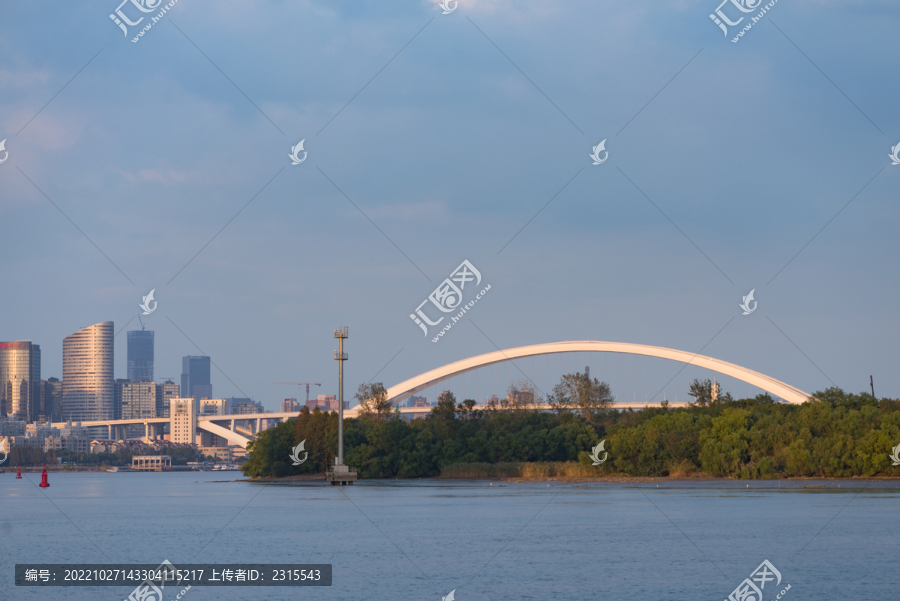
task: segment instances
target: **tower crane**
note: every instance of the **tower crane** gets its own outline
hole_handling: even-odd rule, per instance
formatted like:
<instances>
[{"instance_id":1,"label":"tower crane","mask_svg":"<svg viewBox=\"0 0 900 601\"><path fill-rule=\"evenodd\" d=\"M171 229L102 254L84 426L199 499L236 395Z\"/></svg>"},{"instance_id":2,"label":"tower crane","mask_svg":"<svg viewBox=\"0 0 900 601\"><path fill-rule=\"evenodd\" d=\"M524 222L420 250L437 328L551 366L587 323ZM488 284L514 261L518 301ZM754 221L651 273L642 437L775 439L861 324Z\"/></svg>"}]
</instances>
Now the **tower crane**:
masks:
<instances>
[{"instance_id":1,"label":"tower crane","mask_svg":"<svg viewBox=\"0 0 900 601\"><path fill-rule=\"evenodd\" d=\"M288 385L306 385L306 400L308 405L310 391L310 386L323 386L319 383L301 382L273 382L273 384Z\"/></svg>"}]
</instances>

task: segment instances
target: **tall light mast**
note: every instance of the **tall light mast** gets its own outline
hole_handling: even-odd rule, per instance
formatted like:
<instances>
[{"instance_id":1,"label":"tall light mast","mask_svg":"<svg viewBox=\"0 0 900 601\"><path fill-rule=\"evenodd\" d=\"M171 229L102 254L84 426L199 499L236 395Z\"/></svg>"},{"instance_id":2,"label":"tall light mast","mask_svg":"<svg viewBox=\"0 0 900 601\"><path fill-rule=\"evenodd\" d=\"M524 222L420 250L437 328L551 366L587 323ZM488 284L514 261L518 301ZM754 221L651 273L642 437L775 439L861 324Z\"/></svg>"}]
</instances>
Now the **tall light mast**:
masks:
<instances>
[{"instance_id":1,"label":"tall light mast","mask_svg":"<svg viewBox=\"0 0 900 601\"><path fill-rule=\"evenodd\" d=\"M344 340L349 337L348 327L344 326L334 331L334 337L339 340L339 350L334 351L334 359L339 362L338 410L338 454L335 459L335 463L326 473L326 481L330 481L332 485L353 484L357 479L357 473L344 464L343 433L343 413L344 397L343 393L344 385L343 363L348 360L348 355L344 351Z\"/></svg>"},{"instance_id":2,"label":"tall light mast","mask_svg":"<svg viewBox=\"0 0 900 601\"><path fill-rule=\"evenodd\" d=\"M334 352L334 359L339 362L338 410L339 411L338 434L338 460L337 465L343 465L343 399L343 392L344 388L343 379L343 363L348 360L348 354L344 352L343 347L344 340L349 337L347 325L340 328L334 331L334 337L339 340L339 350Z\"/></svg>"}]
</instances>

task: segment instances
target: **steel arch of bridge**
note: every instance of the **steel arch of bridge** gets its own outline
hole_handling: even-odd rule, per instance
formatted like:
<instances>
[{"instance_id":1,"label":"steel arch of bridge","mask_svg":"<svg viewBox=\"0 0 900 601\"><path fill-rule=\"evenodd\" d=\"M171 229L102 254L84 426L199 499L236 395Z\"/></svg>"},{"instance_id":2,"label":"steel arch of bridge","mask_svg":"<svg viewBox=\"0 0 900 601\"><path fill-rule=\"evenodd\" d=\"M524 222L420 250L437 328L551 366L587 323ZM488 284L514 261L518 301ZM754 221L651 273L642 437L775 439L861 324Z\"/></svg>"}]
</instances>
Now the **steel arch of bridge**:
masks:
<instances>
[{"instance_id":1,"label":"steel arch of bridge","mask_svg":"<svg viewBox=\"0 0 900 601\"><path fill-rule=\"evenodd\" d=\"M668 359L708 369L738 379L761 389L792 404L800 404L809 399L810 395L792 386L765 375L737 365L702 355L679 350L638 344L596 341L565 341L512 348L464 359L429 371L391 387L387 391L388 399L396 404L421 391L458 375L483 367L520 358L568 352L607 352L640 355Z\"/></svg>"}]
</instances>

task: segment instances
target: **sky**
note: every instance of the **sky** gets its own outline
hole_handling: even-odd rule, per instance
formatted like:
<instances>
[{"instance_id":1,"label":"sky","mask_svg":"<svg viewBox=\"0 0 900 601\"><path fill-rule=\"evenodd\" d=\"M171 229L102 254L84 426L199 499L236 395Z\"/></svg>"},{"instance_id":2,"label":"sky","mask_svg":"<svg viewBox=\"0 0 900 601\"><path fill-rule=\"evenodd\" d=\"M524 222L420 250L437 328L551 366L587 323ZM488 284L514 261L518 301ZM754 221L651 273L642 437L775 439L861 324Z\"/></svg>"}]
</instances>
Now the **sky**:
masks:
<instances>
[{"instance_id":1,"label":"sky","mask_svg":"<svg viewBox=\"0 0 900 601\"><path fill-rule=\"evenodd\" d=\"M274 410L284 397L302 397L306 392L272 383L295 380L323 383L312 394L335 394L334 328L349 326L346 395L369 380L392 385L453 361L510 347L568 340L618 341L667 347L724 359L811 392L835 385L854 393L868 390L873 375L877 396L899 397L897 280L900 165L892 165L892 146L900 145L900 6L895 2L780 0L735 42L731 41L757 11L742 13L730 2L720 10L732 21L745 17L726 37L710 17L718 2L461 0L445 15L437 2L178 1L135 42L131 40L162 8L143 14L131 1L119 9L132 23L126 36L109 16L118 2L0 1L0 340L30 339L42 346L42 377L61 377L62 338L89 324L114 320L116 377L125 378L126 330L139 329L140 304L153 289L157 309L140 319L156 333L156 376L179 378L182 355L212 357L215 397L249 396ZM462 298L467 304L487 284L491 289L435 343L431 341L454 313L442 313L431 301L422 309L431 320L447 315L427 336L409 317L464 260L482 275L477 288L469 281ZM741 301L752 289L757 309L745 316Z\"/></svg>"}]
</instances>

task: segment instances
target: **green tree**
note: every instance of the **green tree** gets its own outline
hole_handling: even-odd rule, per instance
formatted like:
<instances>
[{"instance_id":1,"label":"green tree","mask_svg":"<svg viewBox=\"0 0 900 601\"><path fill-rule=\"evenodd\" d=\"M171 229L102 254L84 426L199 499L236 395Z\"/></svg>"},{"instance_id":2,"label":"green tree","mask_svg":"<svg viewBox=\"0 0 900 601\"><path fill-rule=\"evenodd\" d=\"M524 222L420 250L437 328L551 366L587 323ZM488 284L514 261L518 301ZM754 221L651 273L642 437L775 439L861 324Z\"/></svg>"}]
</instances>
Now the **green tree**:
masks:
<instances>
[{"instance_id":1,"label":"green tree","mask_svg":"<svg viewBox=\"0 0 900 601\"><path fill-rule=\"evenodd\" d=\"M291 452L295 434L295 425L288 420L259 433L255 439L248 443L248 460L242 468L243 475L253 477L282 477L292 474Z\"/></svg>"},{"instance_id":2,"label":"green tree","mask_svg":"<svg viewBox=\"0 0 900 601\"><path fill-rule=\"evenodd\" d=\"M690 387L688 395L694 398L697 405L702 406L706 406L713 403L732 402L733 400L730 393L721 394L721 385L708 379L701 381L695 378Z\"/></svg>"},{"instance_id":3,"label":"green tree","mask_svg":"<svg viewBox=\"0 0 900 601\"><path fill-rule=\"evenodd\" d=\"M359 402L359 410L360 414L375 420L377 423L381 423L391 418L391 411L394 404L387 397L387 391L381 382L370 385L368 384L361 384L354 398Z\"/></svg>"},{"instance_id":4,"label":"green tree","mask_svg":"<svg viewBox=\"0 0 900 601\"><path fill-rule=\"evenodd\" d=\"M304 449L299 456L302 460L305 452L307 459L299 466L292 466L295 473L302 473L323 472L333 463L333 459L337 454L337 432L339 415L335 412L322 411L316 406L312 411L307 407L303 407L295 421L294 426L295 430L293 443L294 447L304 442Z\"/></svg>"},{"instance_id":5,"label":"green tree","mask_svg":"<svg viewBox=\"0 0 900 601\"><path fill-rule=\"evenodd\" d=\"M703 470L710 475L740 477L742 468L749 462L750 456L749 412L742 409L728 410L720 417L713 418L710 428L700 433L700 460Z\"/></svg>"},{"instance_id":6,"label":"green tree","mask_svg":"<svg viewBox=\"0 0 900 601\"><path fill-rule=\"evenodd\" d=\"M554 386L552 394L548 395L548 401L559 411L574 411L579 414L582 419L591 424L598 424L606 415L614 400L609 385L596 379L592 379L581 373L563 375L558 385Z\"/></svg>"},{"instance_id":7,"label":"green tree","mask_svg":"<svg viewBox=\"0 0 900 601\"><path fill-rule=\"evenodd\" d=\"M445 422L449 422L455 419L457 408L455 395L449 391L444 391L438 395L436 406L431 409L430 417Z\"/></svg>"}]
</instances>

